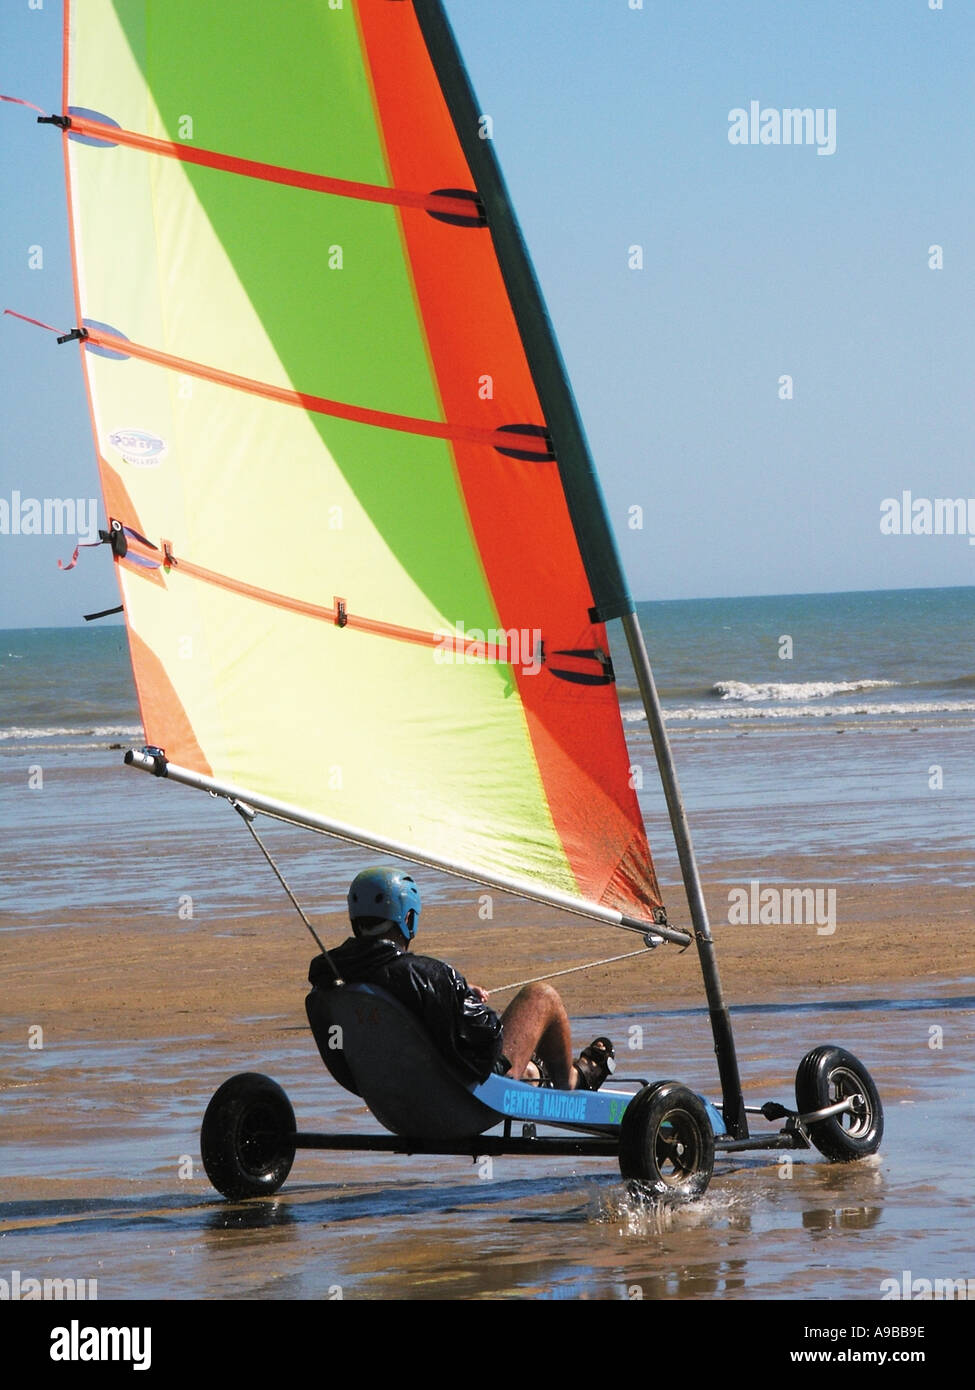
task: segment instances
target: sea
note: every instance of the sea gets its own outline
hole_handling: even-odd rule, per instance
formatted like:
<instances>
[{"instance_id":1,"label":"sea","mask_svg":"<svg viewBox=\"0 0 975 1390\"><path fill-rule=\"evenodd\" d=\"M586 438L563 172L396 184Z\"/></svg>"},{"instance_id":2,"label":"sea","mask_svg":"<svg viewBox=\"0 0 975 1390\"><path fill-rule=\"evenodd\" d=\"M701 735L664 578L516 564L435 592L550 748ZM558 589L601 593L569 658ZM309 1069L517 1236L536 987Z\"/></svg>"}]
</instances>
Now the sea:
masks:
<instances>
[{"instance_id":1,"label":"sea","mask_svg":"<svg viewBox=\"0 0 975 1390\"><path fill-rule=\"evenodd\" d=\"M816 856L830 881L852 881L883 852L888 878L971 886L975 879L975 587L641 602L637 609L657 682L701 866L756 862L756 848L787 858ZM123 626L102 625L0 631L0 929L48 920L80 903L114 908L130 899L131 883L92 872L98 844L138 839L134 868L146 907L170 898L174 871L193 885L209 910L244 915L266 910L280 890L233 812L223 801L125 769L123 750L144 743ZM610 643L635 777L662 881L677 880L679 871L636 682L619 625L610 624ZM332 842L326 855L319 836L270 823L266 839L284 854L289 883L318 905L333 898L361 862L361 850ZM429 875L429 900L448 901L462 889L446 875Z\"/></svg>"}]
</instances>

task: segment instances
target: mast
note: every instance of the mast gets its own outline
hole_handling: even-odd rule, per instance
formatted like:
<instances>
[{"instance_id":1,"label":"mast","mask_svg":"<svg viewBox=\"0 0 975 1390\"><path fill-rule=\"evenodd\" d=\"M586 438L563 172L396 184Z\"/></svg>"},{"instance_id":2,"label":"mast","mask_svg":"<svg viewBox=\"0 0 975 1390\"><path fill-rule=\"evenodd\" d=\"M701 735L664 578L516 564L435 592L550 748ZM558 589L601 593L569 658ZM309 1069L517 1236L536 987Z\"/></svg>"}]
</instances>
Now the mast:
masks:
<instances>
[{"instance_id":1,"label":"mast","mask_svg":"<svg viewBox=\"0 0 975 1390\"><path fill-rule=\"evenodd\" d=\"M551 437L571 517L594 598L593 622L621 618L635 669L668 808L689 905L707 997L722 1090L723 1114L729 1135L746 1138L748 1130L729 1012L723 997L705 901L674 764L646 648L627 586L585 434L547 311L490 139L481 138L479 109L441 0L413 0L416 15L462 149L472 171Z\"/></svg>"},{"instance_id":2,"label":"mast","mask_svg":"<svg viewBox=\"0 0 975 1390\"><path fill-rule=\"evenodd\" d=\"M705 986L722 1090L723 1114L728 1133L737 1139L749 1136L729 1011L724 1000L704 895L676 771L645 643L635 611L623 616L622 621L645 709L678 854Z\"/></svg>"}]
</instances>

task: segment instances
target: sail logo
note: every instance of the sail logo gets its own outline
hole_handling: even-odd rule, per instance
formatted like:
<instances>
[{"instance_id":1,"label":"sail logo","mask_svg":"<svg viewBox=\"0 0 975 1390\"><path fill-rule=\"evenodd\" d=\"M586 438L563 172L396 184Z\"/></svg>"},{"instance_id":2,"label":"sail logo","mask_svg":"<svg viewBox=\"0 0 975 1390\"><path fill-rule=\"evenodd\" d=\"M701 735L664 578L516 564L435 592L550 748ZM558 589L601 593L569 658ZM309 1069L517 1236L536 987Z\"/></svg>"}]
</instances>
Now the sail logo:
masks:
<instances>
[{"instance_id":1,"label":"sail logo","mask_svg":"<svg viewBox=\"0 0 975 1390\"><path fill-rule=\"evenodd\" d=\"M816 925L818 935L832 935L836 929L836 889L830 889L761 887L760 880L751 880L748 887L741 886L729 889L727 922L731 925Z\"/></svg>"},{"instance_id":2,"label":"sail logo","mask_svg":"<svg viewBox=\"0 0 975 1390\"><path fill-rule=\"evenodd\" d=\"M816 145L818 156L831 155L836 151L836 108L763 108L758 100L751 100L748 108L734 108L728 112L729 127L728 136L729 143L741 145Z\"/></svg>"},{"instance_id":3,"label":"sail logo","mask_svg":"<svg viewBox=\"0 0 975 1390\"><path fill-rule=\"evenodd\" d=\"M166 442L150 432L138 429L120 429L109 435L109 443L117 449L125 461L137 467L156 467L166 452Z\"/></svg>"},{"instance_id":4,"label":"sail logo","mask_svg":"<svg viewBox=\"0 0 975 1390\"><path fill-rule=\"evenodd\" d=\"M939 498L913 497L911 491L905 489L899 498L886 498L881 503L880 531L885 535L967 535L969 544L975 546L975 498Z\"/></svg>"},{"instance_id":5,"label":"sail logo","mask_svg":"<svg viewBox=\"0 0 975 1390\"><path fill-rule=\"evenodd\" d=\"M536 675L541 669L543 658L542 634L540 629L490 629L468 628L463 622L457 621L452 630L441 629L435 633L434 660L439 664L495 664L519 667L524 675Z\"/></svg>"}]
</instances>

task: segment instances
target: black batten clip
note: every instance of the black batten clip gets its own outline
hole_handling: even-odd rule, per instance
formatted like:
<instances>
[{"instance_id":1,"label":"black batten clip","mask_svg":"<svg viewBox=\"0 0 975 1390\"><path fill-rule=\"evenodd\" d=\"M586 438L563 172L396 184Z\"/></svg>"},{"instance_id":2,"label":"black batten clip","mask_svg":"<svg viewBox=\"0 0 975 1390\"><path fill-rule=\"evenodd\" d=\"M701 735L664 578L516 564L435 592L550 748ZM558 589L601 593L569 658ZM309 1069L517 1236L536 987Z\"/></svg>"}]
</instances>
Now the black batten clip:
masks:
<instances>
[{"instance_id":1,"label":"black batten clip","mask_svg":"<svg viewBox=\"0 0 975 1390\"><path fill-rule=\"evenodd\" d=\"M123 558L127 555L128 545L122 523L110 518L110 530L106 531L100 529L98 533L101 542L111 545L113 555L117 558Z\"/></svg>"},{"instance_id":2,"label":"black batten clip","mask_svg":"<svg viewBox=\"0 0 975 1390\"><path fill-rule=\"evenodd\" d=\"M71 128L72 124L71 116L65 115L49 115L47 116L38 116L36 119L38 124L50 124L58 127L64 130Z\"/></svg>"},{"instance_id":3,"label":"black batten clip","mask_svg":"<svg viewBox=\"0 0 975 1390\"><path fill-rule=\"evenodd\" d=\"M89 332L85 327L73 328L69 333L58 336L56 340L59 345L75 340L84 341L89 337Z\"/></svg>"},{"instance_id":4,"label":"black batten clip","mask_svg":"<svg viewBox=\"0 0 975 1390\"><path fill-rule=\"evenodd\" d=\"M527 442L538 439L539 447L532 449L509 447L496 444L492 447L500 454L520 460L531 462L551 462L556 460L554 443L546 426L526 423L497 426L496 433L523 436Z\"/></svg>"},{"instance_id":5,"label":"black batten clip","mask_svg":"<svg viewBox=\"0 0 975 1390\"><path fill-rule=\"evenodd\" d=\"M427 208L428 215L437 220L448 224L462 227L481 228L488 226L487 215L483 204L476 191L462 188L439 188L431 191L430 197L440 197L470 204L471 212L466 214L436 210Z\"/></svg>"},{"instance_id":6,"label":"black batten clip","mask_svg":"<svg viewBox=\"0 0 975 1390\"><path fill-rule=\"evenodd\" d=\"M338 627L342 628L346 626L348 622L348 614L345 600L337 597L334 599L336 616L335 622Z\"/></svg>"},{"instance_id":7,"label":"black batten clip","mask_svg":"<svg viewBox=\"0 0 975 1390\"><path fill-rule=\"evenodd\" d=\"M611 656L600 648L592 649L569 649L556 651L551 654L556 657L567 657L582 661L586 660L595 662L599 665L601 673L580 671L575 669L559 669L549 665L550 674L572 683L587 685L603 685L615 682L615 674Z\"/></svg>"}]
</instances>

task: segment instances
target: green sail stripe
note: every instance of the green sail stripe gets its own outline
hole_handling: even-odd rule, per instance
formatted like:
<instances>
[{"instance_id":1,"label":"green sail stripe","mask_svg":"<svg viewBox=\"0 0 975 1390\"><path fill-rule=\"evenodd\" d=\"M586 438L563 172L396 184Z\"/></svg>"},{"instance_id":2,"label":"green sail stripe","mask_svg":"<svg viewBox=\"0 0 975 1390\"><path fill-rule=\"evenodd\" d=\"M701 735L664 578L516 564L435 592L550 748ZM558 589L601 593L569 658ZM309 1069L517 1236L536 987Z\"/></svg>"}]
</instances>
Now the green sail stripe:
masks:
<instances>
[{"instance_id":1,"label":"green sail stripe","mask_svg":"<svg viewBox=\"0 0 975 1390\"><path fill-rule=\"evenodd\" d=\"M192 138L206 148L234 153L242 157L347 178L388 185L389 178L363 72L352 4L335 9L324 0L280 0L228 4L218 0L165 0L164 4L114 0L115 9L170 139L184 138L186 117L192 119Z\"/></svg>"},{"instance_id":2,"label":"green sail stripe","mask_svg":"<svg viewBox=\"0 0 975 1390\"><path fill-rule=\"evenodd\" d=\"M386 639L334 639L327 626L272 614L266 606L174 581L167 591L126 578L133 628L159 654L213 766L285 800L296 800L284 778L300 783L299 803L345 820L344 802L361 799L363 823L436 855L525 867L569 892L577 891L547 803L510 666L437 667L427 654ZM277 592L329 603L338 592L362 613L409 625L497 629L498 622L447 444L318 417L197 381L185 401L175 373L88 357L101 448L124 481L146 534L187 538L197 562ZM388 395L361 403L442 419L395 210L250 181L121 148L107 151L70 143L84 312L167 350L269 380L340 397L326 373L348 385L370 383ZM268 117L308 83L302 46L289 37L290 69L277 62L260 75L236 70L240 52L260 52L257 35L268 21L232 5L89 0L71 103L102 111L130 128L177 141L186 114L200 143L252 158L389 184L353 26L341 63L359 73L359 97L338 99L323 128L342 133L345 154L334 160L311 145L322 121L291 117L292 145L265 137ZM105 441L119 427L145 427L169 442L159 471L131 469ZM190 88L173 55L205 49L200 22L225 36L239 22L252 28L241 48L215 39ZM336 11L303 0L299 9L281 5L283 27L316 12L307 48L325 50L319 27ZM355 757L356 772L335 797L322 784L321 767ZM120 16L128 52L101 56L109 36L95 10ZM231 120L228 91L265 98L259 114ZM345 530L331 537L327 515L344 488ZM261 372L216 351L219 344L259 356ZM342 243L343 269L331 271L318 250ZM144 22L148 13L153 62L147 74ZM384 585L368 592L373 568L383 571ZM156 63L158 42L171 56Z\"/></svg>"},{"instance_id":3,"label":"green sail stripe","mask_svg":"<svg viewBox=\"0 0 975 1390\"><path fill-rule=\"evenodd\" d=\"M442 418L394 209L274 185L184 164L187 177L294 388L424 418ZM143 6L115 0L115 8L170 140L178 140L186 115L193 117L193 137L210 148L385 185L389 182L351 8L333 11L324 3L280 6L271 25L264 7L229 7L179 0L154 8L148 60ZM497 616L458 488L449 448L440 449L440 467L392 470L383 466L390 444L381 430L346 450L333 423L318 417L314 425L389 548L438 611L477 628L497 627ZM177 354L249 373L227 354L219 311L200 315L195 306L207 303L205 273L187 254L177 269L186 290L186 319L175 324ZM240 68L241 54L264 54L266 30L273 29L272 56L285 41L291 60L261 63L260 73ZM433 528L451 539L447 548L421 543ZM320 91L313 117L297 93ZM269 235L285 252L273 260L266 254ZM341 248L341 269L329 267L330 247ZM237 89L242 101L227 103L225 93Z\"/></svg>"}]
</instances>

